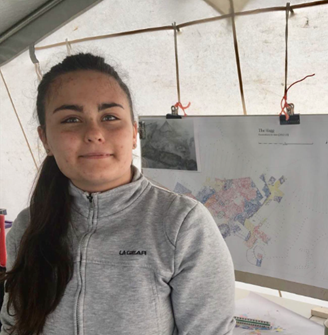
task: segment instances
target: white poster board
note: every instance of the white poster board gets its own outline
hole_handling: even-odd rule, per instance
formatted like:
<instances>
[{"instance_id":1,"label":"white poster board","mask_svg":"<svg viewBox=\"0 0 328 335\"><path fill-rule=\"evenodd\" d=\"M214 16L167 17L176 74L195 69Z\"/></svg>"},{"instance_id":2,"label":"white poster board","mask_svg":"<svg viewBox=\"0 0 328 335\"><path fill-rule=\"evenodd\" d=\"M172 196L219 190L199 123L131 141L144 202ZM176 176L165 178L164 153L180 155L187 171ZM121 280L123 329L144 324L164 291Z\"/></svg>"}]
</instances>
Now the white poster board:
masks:
<instances>
[{"instance_id":1,"label":"white poster board","mask_svg":"<svg viewBox=\"0 0 328 335\"><path fill-rule=\"evenodd\" d=\"M142 168L144 175L164 187L179 193L185 194L200 201L208 208L218 225L232 255L237 272L274 278L280 281L293 282L316 288L316 293L298 292L318 298L328 300L328 269L326 260L328 253L328 168L328 115L303 115L300 125L280 125L278 116L203 117L189 117L169 122L182 123L193 119L195 135L195 143L200 169L193 171ZM141 118L147 124L153 122L151 118ZM285 289L280 285L272 285L276 288Z\"/></svg>"}]
</instances>

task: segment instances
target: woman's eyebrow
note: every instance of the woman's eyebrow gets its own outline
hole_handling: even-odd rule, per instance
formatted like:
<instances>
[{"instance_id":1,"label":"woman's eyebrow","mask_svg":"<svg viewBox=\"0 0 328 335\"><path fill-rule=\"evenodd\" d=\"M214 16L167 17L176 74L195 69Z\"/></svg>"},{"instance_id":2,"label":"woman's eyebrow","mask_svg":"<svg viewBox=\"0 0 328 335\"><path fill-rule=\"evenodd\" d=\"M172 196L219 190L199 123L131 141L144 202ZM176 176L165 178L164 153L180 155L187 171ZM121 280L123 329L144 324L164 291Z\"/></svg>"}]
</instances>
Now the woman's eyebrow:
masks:
<instances>
[{"instance_id":1,"label":"woman's eyebrow","mask_svg":"<svg viewBox=\"0 0 328 335\"><path fill-rule=\"evenodd\" d=\"M83 107L78 105L66 105L64 104L57 108L53 111L53 114L58 111L63 110L72 110L80 112L83 112Z\"/></svg>"},{"instance_id":2,"label":"woman's eyebrow","mask_svg":"<svg viewBox=\"0 0 328 335\"><path fill-rule=\"evenodd\" d=\"M77 105L68 105L64 104L55 109L53 112L54 113L61 110L72 110L74 111L83 112L83 106ZM119 107L123 109L124 109L122 105L115 103L103 103L98 105L98 111L100 111L114 107Z\"/></svg>"},{"instance_id":3,"label":"woman's eyebrow","mask_svg":"<svg viewBox=\"0 0 328 335\"><path fill-rule=\"evenodd\" d=\"M101 110L108 109L114 107L119 107L123 109L124 109L122 105L115 103L103 103L99 105L98 106L98 111L103 111Z\"/></svg>"}]
</instances>

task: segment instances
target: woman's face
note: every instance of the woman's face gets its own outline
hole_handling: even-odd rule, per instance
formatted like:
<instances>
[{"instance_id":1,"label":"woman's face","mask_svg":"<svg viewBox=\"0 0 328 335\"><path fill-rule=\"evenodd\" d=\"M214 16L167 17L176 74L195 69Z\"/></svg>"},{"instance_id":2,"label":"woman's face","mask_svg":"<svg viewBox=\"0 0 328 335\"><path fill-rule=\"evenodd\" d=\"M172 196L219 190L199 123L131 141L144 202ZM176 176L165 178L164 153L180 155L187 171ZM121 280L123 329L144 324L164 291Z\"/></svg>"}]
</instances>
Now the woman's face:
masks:
<instances>
[{"instance_id":1,"label":"woman's face","mask_svg":"<svg viewBox=\"0 0 328 335\"><path fill-rule=\"evenodd\" d=\"M50 87L45 103L46 119L46 131L38 126L38 133L46 149L50 150L49 155L53 155L61 172L72 181L75 186L87 192L99 192L111 189L130 182L132 177L131 172L132 150L137 140L137 125L132 123L129 103L126 94L120 87L116 80L109 76L95 71L78 71L59 76Z\"/></svg>"}]
</instances>

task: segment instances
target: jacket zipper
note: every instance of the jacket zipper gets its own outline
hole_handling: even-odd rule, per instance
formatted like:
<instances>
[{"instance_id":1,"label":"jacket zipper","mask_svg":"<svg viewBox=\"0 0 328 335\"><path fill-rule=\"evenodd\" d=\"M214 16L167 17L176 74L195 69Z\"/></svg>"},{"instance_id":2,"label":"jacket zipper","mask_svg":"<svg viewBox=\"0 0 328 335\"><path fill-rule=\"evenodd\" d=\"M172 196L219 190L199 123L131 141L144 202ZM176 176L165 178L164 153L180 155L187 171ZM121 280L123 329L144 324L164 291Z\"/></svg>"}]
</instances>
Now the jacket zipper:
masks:
<instances>
[{"instance_id":1,"label":"jacket zipper","mask_svg":"<svg viewBox=\"0 0 328 335\"><path fill-rule=\"evenodd\" d=\"M81 281L81 289L79 293L77 304L77 335L79 335L79 303L82 289L82 285L83 285L81 273L82 260L83 254L81 249L80 252L80 268L79 273ZM92 210L92 223L93 221L93 196L90 192L88 196L86 196L89 201L90 205L90 210ZM85 235L82 237L81 244L82 245L83 240L86 235Z\"/></svg>"},{"instance_id":2,"label":"jacket zipper","mask_svg":"<svg viewBox=\"0 0 328 335\"><path fill-rule=\"evenodd\" d=\"M86 196L90 203L92 204L92 202L93 198L92 193L88 193L90 194L87 196Z\"/></svg>"}]
</instances>

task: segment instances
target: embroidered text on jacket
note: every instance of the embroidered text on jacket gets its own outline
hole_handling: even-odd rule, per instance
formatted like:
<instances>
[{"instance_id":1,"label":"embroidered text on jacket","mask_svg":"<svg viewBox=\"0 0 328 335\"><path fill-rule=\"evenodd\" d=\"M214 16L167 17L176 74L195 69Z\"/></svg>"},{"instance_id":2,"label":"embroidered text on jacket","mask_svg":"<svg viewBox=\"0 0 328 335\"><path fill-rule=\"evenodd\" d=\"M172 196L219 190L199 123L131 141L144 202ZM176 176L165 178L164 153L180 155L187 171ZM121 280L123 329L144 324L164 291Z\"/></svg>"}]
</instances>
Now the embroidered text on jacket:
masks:
<instances>
[{"instance_id":1,"label":"embroidered text on jacket","mask_svg":"<svg viewBox=\"0 0 328 335\"><path fill-rule=\"evenodd\" d=\"M147 252L143 250L144 251L138 250L139 251L131 250L133 251L129 250L125 251L126 250L120 250L119 253L121 255L146 255L147 253Z\"/></svg>"}]
</instances>

